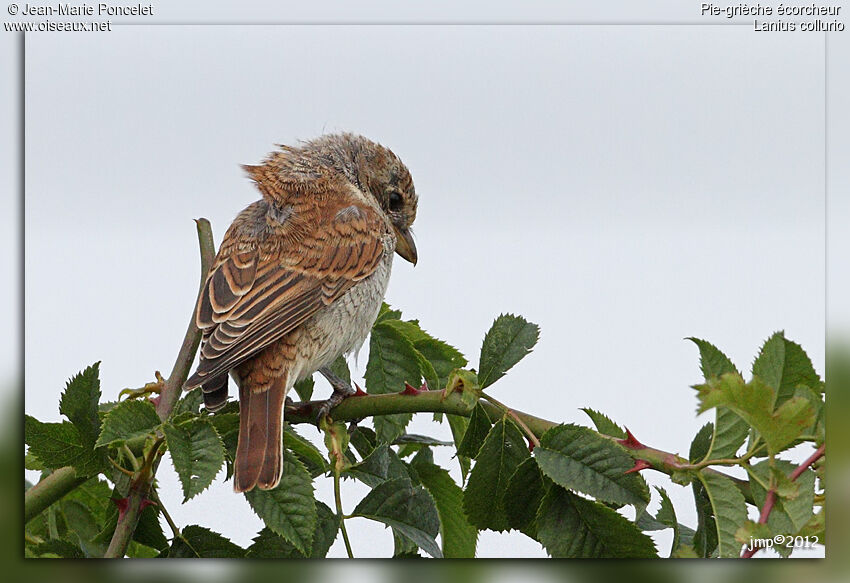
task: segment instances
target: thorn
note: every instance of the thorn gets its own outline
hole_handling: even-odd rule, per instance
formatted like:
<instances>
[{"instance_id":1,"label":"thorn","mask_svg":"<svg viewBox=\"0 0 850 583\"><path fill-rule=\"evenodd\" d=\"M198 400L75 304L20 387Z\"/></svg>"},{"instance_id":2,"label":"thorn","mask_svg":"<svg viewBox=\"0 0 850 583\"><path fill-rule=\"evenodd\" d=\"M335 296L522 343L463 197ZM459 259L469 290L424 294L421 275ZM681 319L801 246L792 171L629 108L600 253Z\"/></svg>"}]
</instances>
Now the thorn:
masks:
<instances>
[{"instance_id":1,"label":"thorn","mask_svg":"<svg viewBox=\"0 0 850 583\"><path fill-rule=\"evenodd\" d=\"M140 512L142 511L147 507L152 505L155 506L157 505L156 502L146 498L143 498L140 504Z\"/></svg>"},{"instance_id":2,"label":"thorn","mask_svg":"<svg viewBox=\"0 0 850 583\"><path fill-rule=\"evenodd\" d=\"M430 390L427 384L427 381L423 381L423 382L419 390L421 392Z\"/></svg>"},{"instance_id":3,"label":"thorn","mask_svg":"<svg viewBox=\"0 0 850 583\"><path fill-rule=\"evenodd\" d=\"M153 396L148 399L154 406L154 407L158 407L161 400L161 395L156 395L158 396Z\"/></svg>"},{"instance_id":4,"label":"thorn","mask_svg":"<svg viewBox=\"0 0 850 583\"><path fill-rule=\"evenodd\" d=\"M639 459L635 461L635 466L624 472L625 474L638 472L645 469L651 468L651 464L645 460Z\"/></svg>"},{"instance_id":5,"label":"thorn","mask_svg":"<svg viewBox=\"0 0 850 583\"><path fill-rule=\"evenodd\" d=\"M109 498L117 507L119 512L119 521L125 515L128 509L129 505L129 497L119 498Z\"/></svg>"},{"instance_id":6,"label":"thorn","mask_svg":"<svg viewBox=\"0 0 850 583\"><path fill-rule=\"evenodd\" d=\"M645 446L635 438L633 434L632 434L627 427L625 430L627 435L626 439L618 439L617 442L629 449L646 449L646 446Z\"/></svg>"},{"instance_id":7,"label":"thorn","mask_svg":"<svg viewBox=\"0 0 850 583\"><path fill-rule=\"evenodd\" d=\"M535 446L533 442L532 442L530 438L526 437L526 439L528 443L528 449L530 453L533 453Z\"/></svg>"},{"instance_id":8,"label":"thorn","mask_svg":"<svg viewBox=\"0 0 850 583\"><path fill-rule=\"evenodd\" d=\"M356 397L367 396L367 394L355 381L354 385L356 390L354 394L353 394L349 396Z\"/></svg>"},{"instance_id":9,"label":"thorn","mask_svg":"<svg viewBox=\"0 0 850 583\"><path fill-rule=\"evenodd\" d=\"M405 382L405 386L404 390L400 392L400 394L414 396L419 394L421 391L417 389L409 384L410 383Z\"/></svg>"}]
</instances>

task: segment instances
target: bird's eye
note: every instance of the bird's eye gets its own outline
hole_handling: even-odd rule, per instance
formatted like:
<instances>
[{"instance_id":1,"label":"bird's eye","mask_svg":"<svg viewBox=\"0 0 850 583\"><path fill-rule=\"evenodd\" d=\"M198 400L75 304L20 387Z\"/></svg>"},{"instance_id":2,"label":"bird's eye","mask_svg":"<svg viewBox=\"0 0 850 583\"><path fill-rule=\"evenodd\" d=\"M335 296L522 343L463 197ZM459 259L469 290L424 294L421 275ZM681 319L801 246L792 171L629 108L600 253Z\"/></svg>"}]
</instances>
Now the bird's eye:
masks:
<instances>
[{"instance_id":1,"label":"bird's eye","mask_svg":"<svg viewBox=\"0 0 850 583\"><path fill-rule=\"evenodd\" d=\"M389 206L390 210L394 211L398 211L402 209L403 203L403 199L401 195L397 192L392 192L389 197Z\"/></svg>"}]
</instances>

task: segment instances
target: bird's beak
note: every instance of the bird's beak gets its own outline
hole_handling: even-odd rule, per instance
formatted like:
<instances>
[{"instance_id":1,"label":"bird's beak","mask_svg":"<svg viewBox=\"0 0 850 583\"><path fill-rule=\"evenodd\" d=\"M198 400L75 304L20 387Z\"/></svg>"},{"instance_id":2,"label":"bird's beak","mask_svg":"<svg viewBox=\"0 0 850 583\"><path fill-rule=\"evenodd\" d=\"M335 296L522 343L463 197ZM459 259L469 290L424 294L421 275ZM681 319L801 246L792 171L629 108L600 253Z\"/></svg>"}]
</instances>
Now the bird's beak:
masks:
<instances>
[{"instance_id":1,"label":"bird's beak","mask_svg":"<svg viewBox=\"0 0 850 583\"><path fill-rule=\"evenodd\" d=\"M397 238L395 251L403 258L414 265L416 265L418 258L416 247L413 238L412 234L408 229L395 227Z\"/></svg>"}]
</instances>

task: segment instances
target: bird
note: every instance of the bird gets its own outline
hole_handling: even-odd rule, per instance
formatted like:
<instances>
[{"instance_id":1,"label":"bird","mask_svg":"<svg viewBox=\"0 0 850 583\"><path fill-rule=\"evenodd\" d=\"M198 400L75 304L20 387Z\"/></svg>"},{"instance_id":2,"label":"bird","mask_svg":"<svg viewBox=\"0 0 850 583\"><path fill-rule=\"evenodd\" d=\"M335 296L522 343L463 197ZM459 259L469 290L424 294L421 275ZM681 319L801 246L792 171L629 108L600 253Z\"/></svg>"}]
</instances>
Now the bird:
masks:
<instances>
[{"instance_id":1,"label":"bird","mask_svg":"<svg viewBox=\"0 0 850 583\"><path fill-rule=\"evenodd\" d=\"M334 392L319 410L322 415L355 391L328 368L340 356L359 351L377 317L389 282L394 253L415 265L418 257L411 229L417 213L418 199L408 167L389 149L358 134L336 132L292 146L280 145L259 164L242 166L263 197L241 211L226 232L197 300L194 319L202 334L198 367L182 386L186 391L200 386L206 409L214 413L228 402L228 377L238 386L240 422L233 477L235 492L274 489L282 477L283 406L288 392L296 382L318 371L329 380Z\"/></svg>"}]
</instances>

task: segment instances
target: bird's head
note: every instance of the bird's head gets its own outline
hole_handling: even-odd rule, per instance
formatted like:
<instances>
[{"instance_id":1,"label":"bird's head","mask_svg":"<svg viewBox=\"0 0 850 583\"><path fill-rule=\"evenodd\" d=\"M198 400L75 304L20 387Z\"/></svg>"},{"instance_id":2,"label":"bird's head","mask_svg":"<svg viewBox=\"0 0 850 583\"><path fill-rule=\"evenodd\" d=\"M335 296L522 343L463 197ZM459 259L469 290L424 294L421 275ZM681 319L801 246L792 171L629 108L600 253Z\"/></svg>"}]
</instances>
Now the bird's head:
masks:
<instances>
[{"instance_id":1,"label":"bird's head","mask_svg":"<svg viewBox=\"0 0 850 583\"><path fill-rule=\"evenodd\" d=\"M405 259L415 265L418 257L411 229L412 224L416 218L418 201L411 175L404 163L389 149L362 136L346 133L321 137L328 141L337 159L347 177L364 192L372 195L391 222L396 234L396 252Z\"/></svg>"}]
</instances>

